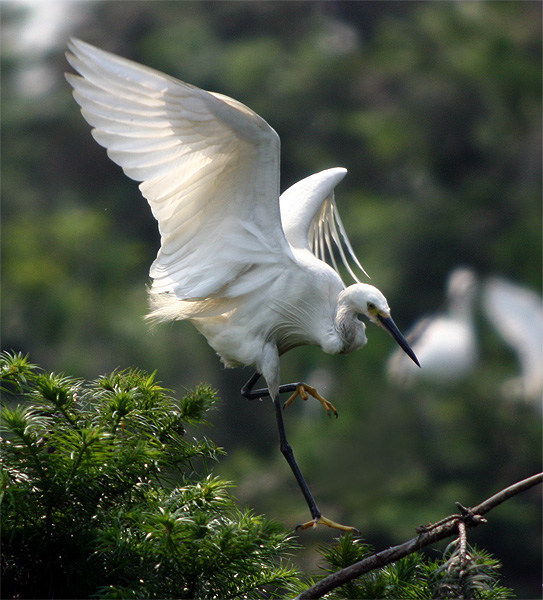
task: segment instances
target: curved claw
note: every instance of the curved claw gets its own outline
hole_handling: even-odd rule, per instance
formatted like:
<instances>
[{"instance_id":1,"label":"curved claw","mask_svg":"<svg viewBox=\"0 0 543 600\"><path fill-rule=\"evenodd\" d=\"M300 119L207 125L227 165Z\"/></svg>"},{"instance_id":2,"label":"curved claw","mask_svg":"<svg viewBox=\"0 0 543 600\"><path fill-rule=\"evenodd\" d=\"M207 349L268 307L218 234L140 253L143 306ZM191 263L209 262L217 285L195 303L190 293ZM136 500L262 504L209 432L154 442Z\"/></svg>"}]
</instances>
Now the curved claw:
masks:
<instances>
[{"instance_id":1,"label":"curved claw","mask_svg":"<svg viewBox=\"0 0 543 600\"><path fill-rule=\"evenodd\" d=\"M325 525L329 527L337 529L348 532L352 532L358 534L361 532L354 527L350 526L343 525L333 521L321 515L303 524L301 524L296 527L296 531L300 530L304 530L310 528L314 528L318 525Z\"/></svg>"},{"instance_id":2,"label":"curved claw","mask_svg":"<svg viewBox=\"0 0 543 600\"><path fill-rule=\"evenodd\" d=\"M298 395L305 401L310 395L319 401L331 419L332 412L337 419L338 413L334 405L321 396L315 388L304 383L299 383L295 392L290 396L284 404L283 408L289 407Z\"/></svg>"}]
</instances>

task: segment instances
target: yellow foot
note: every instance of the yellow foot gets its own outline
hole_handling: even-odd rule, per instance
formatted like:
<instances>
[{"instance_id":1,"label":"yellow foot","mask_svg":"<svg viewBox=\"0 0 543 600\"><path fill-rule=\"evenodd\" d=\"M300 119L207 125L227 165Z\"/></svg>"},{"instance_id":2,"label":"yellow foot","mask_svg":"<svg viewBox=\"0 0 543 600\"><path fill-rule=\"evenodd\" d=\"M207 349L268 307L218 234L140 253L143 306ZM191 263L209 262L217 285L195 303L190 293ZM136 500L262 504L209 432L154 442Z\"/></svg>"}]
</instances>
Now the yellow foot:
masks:
<instances>
[{"instance_id":1,"label":"yellow foot","mask_svg":"<svg viewBox=\"0 0 543 600\"><path fill-rule=\"evenodd\" d=\"M330 418L333 413L337 419L338 414L336 409L332 403L328 401L319 394L315 388L305 384L298 385L296 390L288 399L284 404L284 408L290 406L297 396L300 396L304 401L308 399L309 395L317 399L322 405Z\"/></svg>"},{"instance_id":2,"label":"yellow foot","mask_svg":"<svg viewBox=\"0 0 543 600\"><path fill-rule=\"evenodd\" d=\"M338 529L343 531L356 533L360 533L359 530L351 526L346 526L332 521L321 515L321 516L305 523L297 526L296 531L300 530L304 530L312 527L313 528L317 527L317 525L325 525L332 528Z\"/></svg>"}]
</instances>

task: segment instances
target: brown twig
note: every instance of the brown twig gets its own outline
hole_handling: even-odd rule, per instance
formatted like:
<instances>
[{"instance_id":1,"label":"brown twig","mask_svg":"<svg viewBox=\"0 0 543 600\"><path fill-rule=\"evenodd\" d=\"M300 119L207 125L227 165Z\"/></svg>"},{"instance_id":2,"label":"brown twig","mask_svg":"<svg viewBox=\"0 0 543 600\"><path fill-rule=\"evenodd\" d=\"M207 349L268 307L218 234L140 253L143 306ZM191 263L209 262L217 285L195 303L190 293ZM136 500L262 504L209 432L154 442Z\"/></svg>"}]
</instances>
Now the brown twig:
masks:
<instances>
[{"instance_id":1,"label":"brown twig","mask_svg":"<svg viewBox=\"0 0 543 600\"><path fill-rule=\"evenodd\" d=\"M458 533L460 521L467 528L472 528L486 521L482 516L500 504L512 497L542 482L543 478L542 472L510 486L492 496L473 508L466 508L457 503L462 514L452 515L431 526L418 528L419 535L404 543L373 554L343 569L326 577L300 594L295 600L303 600L320 598L325 594L361 575L375 569L380 568L427 546Z\"/></svg>"}]
</instances>

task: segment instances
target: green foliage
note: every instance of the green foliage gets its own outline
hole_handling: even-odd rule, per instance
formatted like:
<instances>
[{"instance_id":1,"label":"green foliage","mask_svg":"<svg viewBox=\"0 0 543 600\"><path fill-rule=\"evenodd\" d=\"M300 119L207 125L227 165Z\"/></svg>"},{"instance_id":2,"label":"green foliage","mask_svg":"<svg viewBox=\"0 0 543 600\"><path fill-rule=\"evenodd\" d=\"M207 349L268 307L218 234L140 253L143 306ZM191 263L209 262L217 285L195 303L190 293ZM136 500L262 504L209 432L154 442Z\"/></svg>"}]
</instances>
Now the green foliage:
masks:
<instances>
[{"instance_id":1,"label":"green foliage","mask_svg":"<svg viewBox=\"0 0 543 600\"><path fill-rule=\"evenodd\" d=\"M490 600L513 597L512 591L499 585L498 572L501 564L484 550L472 547L467 543L464 549L459 539L455 539L447 547L444 553L445 562L435 562L430 564L429 579L433 593L432 598L446 599L453 598L476 599Z\"/></svg>"},{"instance_id":2,"label":"green foliage","mask_svg":"<svg viewBox=\"0 0 543 600\"><path fill-rule=\"evenodd\" d=\"M458 540L454 540L446 549L441 560L430 560L422 553L414 553L380 569L369 572L335 590L333 594L326 596L331 599L398 599L427 600L431 598L446 599L500 600L513 597L511 590L499 585L499 562L483 550L467 546L465 556L460 556ZM322 547L320 551L325 560L324 572L335 572L365 558L373 553L373 548L349 534L339 539L334 547Z\"/></svg>"},{"instance_id":3,"label":"green foliage","mask_svg":"<svg viewBox=\"0 0 543 600\"><path fill-rule=\"evenodd\" d=\"M3 431L1 485L2 515L2 574L4 597L107 598L185 598L274 597L294 588L298 574L280 558L295 545L280 525L236 508L228 483L210 475L198 475L195 462L214 460L222 452L209 439L188 439L186 427L205 424L204 416L216 402L215 394L208 386L201 386L178 401L156 382L155 376L136 370L118 371L90 383L39 370L20 354L3 353L0 361L3 389L9 404L2 411Z\"/></svg>"}]
</instances>

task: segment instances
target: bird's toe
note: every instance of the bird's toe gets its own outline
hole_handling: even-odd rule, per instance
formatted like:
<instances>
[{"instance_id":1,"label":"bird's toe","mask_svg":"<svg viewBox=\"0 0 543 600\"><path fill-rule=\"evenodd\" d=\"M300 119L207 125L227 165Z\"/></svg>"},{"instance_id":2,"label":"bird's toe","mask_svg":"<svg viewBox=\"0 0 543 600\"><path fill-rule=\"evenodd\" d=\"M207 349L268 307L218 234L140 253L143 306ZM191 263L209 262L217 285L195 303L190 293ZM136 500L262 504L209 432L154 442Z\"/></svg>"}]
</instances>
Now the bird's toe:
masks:
<instances>
[{"instance_id":1,"label":"bird's toe","mask_svg":"<svg viewBox=\"0 0 543 600\"><path fill-rule=\"evenodd\" d=\"M321 515L305 523L301 524L296 527L296 531L300 530L304 530L310 528L314 528L320 525L325 525L329 527L343 531L358 534L361 532L356 528L351 526L344 525L331 520Z\"/></svg>"}]
</instances>

